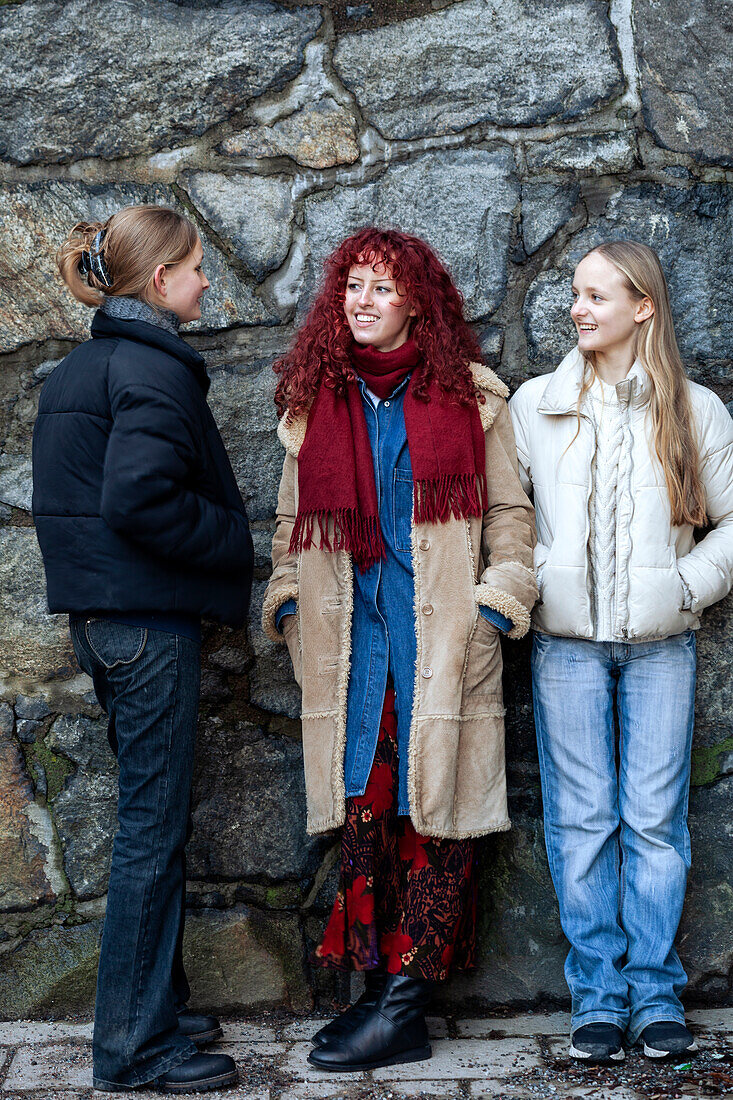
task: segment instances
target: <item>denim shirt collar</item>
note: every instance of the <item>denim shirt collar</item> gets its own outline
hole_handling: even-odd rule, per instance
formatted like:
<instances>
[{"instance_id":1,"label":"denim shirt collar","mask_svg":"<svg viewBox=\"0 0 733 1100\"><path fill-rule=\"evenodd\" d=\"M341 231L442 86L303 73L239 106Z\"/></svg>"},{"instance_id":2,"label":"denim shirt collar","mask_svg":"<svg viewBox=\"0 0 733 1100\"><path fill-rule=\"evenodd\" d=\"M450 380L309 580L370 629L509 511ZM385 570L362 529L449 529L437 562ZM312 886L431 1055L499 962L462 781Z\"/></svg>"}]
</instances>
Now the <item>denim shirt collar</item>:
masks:
<instances>
[{"instance_id":1,"label":"denim shirt collar","mask_svg":"<svg viewBox=\"0 0 733 1100\"><path fill-rule=\"evenodd\" d=\"M401 395L406 389L409 383L411 376L411 371L398 385L386 399L379 399L380 401L385 400L391 400ZM371 406L374 407L369 394L367 385L363 379L357 375L357 380L361 393L362 399L368 401Z\"/></svg>"}]
</instances>

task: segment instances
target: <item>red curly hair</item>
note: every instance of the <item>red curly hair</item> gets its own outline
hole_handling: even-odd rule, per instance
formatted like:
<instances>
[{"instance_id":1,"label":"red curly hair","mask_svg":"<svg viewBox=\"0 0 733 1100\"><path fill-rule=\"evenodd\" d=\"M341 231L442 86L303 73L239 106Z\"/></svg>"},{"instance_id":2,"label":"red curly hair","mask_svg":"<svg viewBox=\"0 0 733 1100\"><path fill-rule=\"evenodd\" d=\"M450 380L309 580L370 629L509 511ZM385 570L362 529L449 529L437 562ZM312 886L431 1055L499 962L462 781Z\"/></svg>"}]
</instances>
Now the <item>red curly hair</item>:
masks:
<instances>
[{"instance_id":1,"label":"red curly hair","mask_svg":"<svg viewBox=\"0 0 733 1100\"><path fill-rule=\"evenodd\" d=\"M280 416L287 410L295 417L308 409L321 382L342 394L355 375L349 358L353 337L343 308L348 271L355 265L384 266L392 279L400 283L417 314L410 333L422 355L424 368L414 390L416 397L426 401L428 384L434 379L445 394L458 404L470 406L478 397L468 364L483 361L478 341L463 315L463 299L446 269L428 244L419 238L396 230L366 227L342 242L326 260L324 282L290 350L273 364L279 378L274 401Z\"/></svg>"}]
</instances>

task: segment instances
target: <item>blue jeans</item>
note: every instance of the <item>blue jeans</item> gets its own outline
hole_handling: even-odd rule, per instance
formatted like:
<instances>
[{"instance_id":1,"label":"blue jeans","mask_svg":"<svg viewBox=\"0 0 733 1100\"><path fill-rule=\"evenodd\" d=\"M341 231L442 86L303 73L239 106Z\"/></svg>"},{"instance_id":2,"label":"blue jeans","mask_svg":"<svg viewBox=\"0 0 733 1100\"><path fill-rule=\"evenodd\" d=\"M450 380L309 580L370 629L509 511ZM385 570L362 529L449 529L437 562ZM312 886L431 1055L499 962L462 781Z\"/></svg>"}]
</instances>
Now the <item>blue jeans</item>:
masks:
<instances>
[{"instance_id":1,"label":"blue jeans","mask_svg":"<svg viewBox=\"0 0 733 1100\"><path fill-rule=\"evenodd\" d=\"M570 945L564 973L572 996L572 1030L590 1022L609 1021L627 1030L632 1043L651 1022L663 1020L685 1021L679 996L687 979L674 946L684 898L691 853L687 817L696 670L696 643L693 631L658 641L634 644L586 641L535 633L532 652L533 697L543 797L546 846L563 928ZM618 714L619 740L616 747L614 705Z\"/></svg>"},{"instance_id":2,"label":"blue jeans","mask_svg":"<svg viewBox=\"0 0 733 1100\"><path fill-rule=\"evenodd\" d=\"M185 845L189 835L190 797L200 678L200 644L180 635L92 618L71 618L71 635L79 665L93 678L97 698L109 717L108 737L119 764L118 830L114 842L97 984L93 1046L94 1088L111 1090L148 1083L197 1053L195 1045L178 1032L177 1010L190 996L181 953L185 894Z\"/></svg>"}]
</instances>

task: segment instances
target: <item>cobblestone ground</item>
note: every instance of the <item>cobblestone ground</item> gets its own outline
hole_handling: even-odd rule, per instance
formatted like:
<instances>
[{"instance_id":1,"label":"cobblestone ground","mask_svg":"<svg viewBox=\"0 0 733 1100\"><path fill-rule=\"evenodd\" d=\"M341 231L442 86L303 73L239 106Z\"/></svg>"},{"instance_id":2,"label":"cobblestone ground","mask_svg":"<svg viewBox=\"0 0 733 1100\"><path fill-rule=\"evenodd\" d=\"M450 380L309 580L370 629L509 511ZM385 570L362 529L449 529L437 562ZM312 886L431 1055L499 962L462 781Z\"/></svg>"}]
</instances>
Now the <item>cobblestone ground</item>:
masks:
<instances>
[{"instance_id":1,"label":"cobblestone ground","mask_svg":"<svg viewBox=\"0 0 733 1100\"><path fill-rule=\"evenodd\" d=\"M429 1061L382 1069L366 1074L321 1074L308 1065L309 1037L322 1021L316 1017L295 1021L279 1016L261 1016L249 1020L225 1022L225 1040L216 1048L235 1057L240 1069L240 1085L235 1089L205 1094L212 1100L220 1097L241 1100L401 1100L405 1097L528 1100L586 1097L596 1100L663 1100L733 1093L733 1008L693 1011L689 1017L700 1047L700 1054L690 1062L659 1065L645 1060L637 1050L630 1050L621 1066L591 1068L577 1065L567 1058L568 1016L562 1013L486 1017L481 1019L441 1018L432 1019L433 1057ZM96 1095L91 1088L91 1024L85 1021L52 1023L23 1021L0 1024L0 1100L82 1100ZM144 1100L160 1094L140 1090L134 1096Z\"/></svg>"}]
</instances>

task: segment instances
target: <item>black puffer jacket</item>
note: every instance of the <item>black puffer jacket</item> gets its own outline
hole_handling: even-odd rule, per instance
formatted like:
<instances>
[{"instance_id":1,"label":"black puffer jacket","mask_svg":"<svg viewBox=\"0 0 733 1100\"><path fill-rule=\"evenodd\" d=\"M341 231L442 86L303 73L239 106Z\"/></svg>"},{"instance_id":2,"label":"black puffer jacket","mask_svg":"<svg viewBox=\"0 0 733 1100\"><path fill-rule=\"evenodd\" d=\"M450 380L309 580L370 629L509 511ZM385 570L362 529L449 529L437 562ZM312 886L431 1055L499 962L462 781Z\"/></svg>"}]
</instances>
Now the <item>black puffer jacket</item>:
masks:
<instances>
[{"instance_id":1,"label":"black puffer jacket","mask_svg":"<svg viewBox=\"0 0 733 1100\"><path fill-rule=\"evenodd\" d=\"M92 323L92 338L72 351L53 372L43 387L33 441L34 492L33 511L46 572L50 612L129 611L191 613L239 626L246 616L251 586L253 550L246 513L226 452L206 399L209 383L203 359L179 337L144 321L118 321L98 311Z\"/></svg>"}]
</instances>

